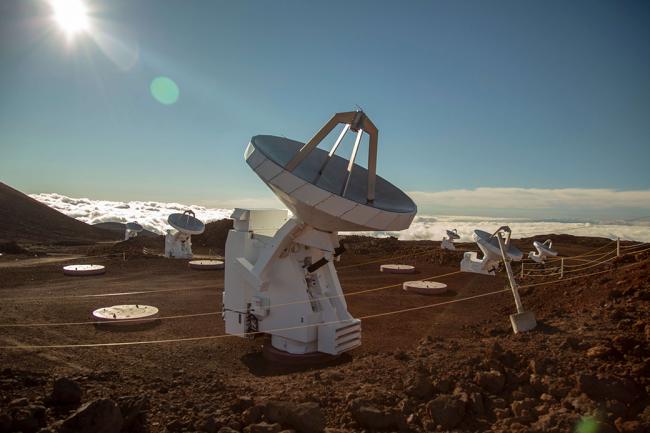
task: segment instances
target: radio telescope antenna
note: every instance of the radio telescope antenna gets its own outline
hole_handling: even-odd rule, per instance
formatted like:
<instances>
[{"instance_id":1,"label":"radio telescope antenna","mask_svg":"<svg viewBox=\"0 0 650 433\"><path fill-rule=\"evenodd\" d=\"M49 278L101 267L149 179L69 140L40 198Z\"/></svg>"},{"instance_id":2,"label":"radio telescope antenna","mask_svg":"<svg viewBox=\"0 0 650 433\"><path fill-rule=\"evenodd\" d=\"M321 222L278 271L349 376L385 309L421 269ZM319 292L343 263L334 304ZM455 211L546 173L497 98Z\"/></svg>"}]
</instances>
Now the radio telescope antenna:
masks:
<instances>
[{"instance_id":1,"label":"radio telescope antenna","mask_svg":"<svg viewBox=\"0 0 650 433\"><path fill-rule=\"evenodd\" d=\"M168 223L176 230L168 230L165 239L165 257L174 258L191 259L193 256L191 246L191 236L200 234L204 232L205 226L203 222L196 218L195 213L191 210L187 210L182 213L174 213L168 216Z\"/></svg>"},{"instance_id":2,"label":"radio telescope antenna","mask_svg":"<svg viewBox=\"0 0 650 433\"><path fill-rule=\"evenodd\" d=\"M479 273L489 275L495 275L495 271L502 260L502 255L498 240L495 236L487 232L480 230L475 230L472 237L483 254L483 257L479 259L477 252L466 252L461 262L461 271L468 272ZM523 255L521 251L510 243L510 231L507 231L506 239L504 241L504 246L506 253L507 260L521 261Z\"/></svg>"},{"instance_id":3,"label":"radio telescope antenna","mask_svg":"<svg viewBox=\"0 0 650 433\"><path fill-rule=\"evenodd\" d=\"M502 226L491 235L488 233L477 229L472 236L485 256L481 260L477 259L476 252L466 252L461 263L461 271L472 272L494 275L494 271L499 262L502 261L509 281L515 302L516 308L516 313L510 315L510 319L513 330L516 333L525 332L536 328L536 321L534 313L530 311L525 311L518 292L518 286L515 280L510 263L512 261L522 261L523 253L511 244L511 229L507 226Z\"/></svg>"},{"instance_id":4,"label":"radio telescope antenna","mask_svg":"<svg viewBox=\"0 0 650 433\"><path fill-rule=\"evenodd\" d=\"M446 230L447 237L443 237L442 241L441 242L441 247L442 249L451 250L455 250L454 240L457 240L461 238L458 234L457 229L452 229L454 230Z\"/></svg>"},{"instance_id":5,"label":"radio telescope antenna","mask_svg":"<svg viewBox=\"0 0 650 433\"><path fill-rule=\"evenodd\" d=\"M125 236L124 240L126 240L137 237L140 232L143 231L143 228L139 223L135 222L130 222L126 224L125 229Z\"/></svg>"},{"instance_id":6,"label":"radio telescope antenna","mask_svg":"<svg viewBox=\"0 0 650 433\"><path fill-rule=\"evenodd\" d=\"M552 249L552 239L548 239L542 243L538 241L534 241L533 245L538 252L529 251L528 257L538 263L545 263L547 257L553 257L558 255L558 252Z\"/></svg>"},{"instance_id":7,"label":"radio telescope antenna","mask_svg":"<svg viewBox=\"0 0 650 433\"><path fill-rule=\"evenodd\" d=\"M376 174L378 130L362 110L336 114L306 143L275 136L261 135L253 136L245 152L246 162L292 212L293 218L284 210L234 209L234 227L229 233L226 244L225 288L223 298L226 333L265 332L271 334L271 346L264 347L266 356L273 359L313 358L324 354L337 355L361 345L361 323L349 314L333 262L345 251L338 240L338 231L401 230L408 228L417 211L416 205L404 192ZM349 161L335 154L338 147L349 130L356 133L354 146ZM369 136L368 169L355 164L364 132ZM343 126L331 150L327 151L316 147L339 123Z\"/></svg>"}]
</instances>

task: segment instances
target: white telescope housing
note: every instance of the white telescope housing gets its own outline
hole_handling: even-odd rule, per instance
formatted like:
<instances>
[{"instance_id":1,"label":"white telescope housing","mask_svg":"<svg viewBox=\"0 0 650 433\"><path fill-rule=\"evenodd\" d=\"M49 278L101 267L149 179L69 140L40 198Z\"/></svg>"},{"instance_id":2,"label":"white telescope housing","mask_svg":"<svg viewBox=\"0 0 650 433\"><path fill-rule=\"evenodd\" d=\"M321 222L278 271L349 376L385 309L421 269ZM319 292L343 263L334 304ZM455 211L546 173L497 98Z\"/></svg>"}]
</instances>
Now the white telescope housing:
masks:
<instances>
[{"instance_id":1,"label":"white telescope housing","mask_svg":"<svg viewBox=\"0 0 650 433\"><path fill-rule=\"evenodd\" d=\"M191 240L191 236L201 234L205 229L204 223L197 219L194 212L187 209L184 213L177 213L171 214L168 218L168 223L176 230L168 230L165 239L165 257L171 258L190 259L193 257Z\"/></svg>"},{"instance_id":2,"label":"white telescope housing","mask_svg":"<svg viewBox=\"0 0 650 433\"><path fill-rule=\"evenodd\" d=\"M226 244L225 287L223 297L225 328L227 334L242 335L255 332L271 334L271 347L288 355L306 355L318 353L337 355L361 345L361 322L350 315L333 262L345 251L338 239L338 231L401 230L409 226L418 209L407 194L375 174L378 130L362 111L336 114L307 144L277 136L253 136L245 152L246 162L292 212L290 219L286 210L236 209L232 215L234 227L229 233ZM350 161L334 153L349 130L357 133ZM368 170L354 163L364 131L370 136ZM339 123L345 124L333 147L329 152L316 147Z\"/></svg>"},{"instance_id":3,"label":"white telescope housing","mask_svg":"<svg viewBox=\"0 0 650 433\"><path fill-rule=\"evenodd\" d=\"M458 234L457 229L452 229L454 230L446 230L447 236L448 237L443 237L443 238L441 242L441 247L442 249L451 250L455 250L454 240L457 240L461 238Z\"/></svg>"},{"instance_id":4,"label":"white telescope housing","mask_svg":"<svg viewBox=\"0 0 650 433\"><path fill-rule=\"evenodd\" d=\"M143 228L139 223L135 222L130 222L125 225L125 236L124 240L126 240L137 237L139 233L143 230Z\"/></svg>"},{"instance_id":5,"label":"white telescope housing","mask_svg":"<svg viewBox=\"0 0 650 433\"><path fill-rule=\"evenodd\" d=\"M552 239L548 239L542 243L538 241L534 241L533 245L538 252L529 251L528 257L534 261L538 263L544 263L547 257L554 257L558 255L558 252L552 249Z\"/></svg>"},{"instance_id":6,"label":"white telescope housing","mask_svg":"<svg viewBox=\"0 0 650 433\"><path fill-rule=\"evenodd\" d=\"M465 253L460 266L462 272L470 272L491 275L495 275L495 271L502 260L502 256L499 244L497 238L489 233L481 230L474 230L473 237L483 255L479 260L477 252L467 252ZM511 244L510 233L508 231L504 245L506 256L509 261L521 261L523 255L521 251Z\"/></svg>"}]
</instances>

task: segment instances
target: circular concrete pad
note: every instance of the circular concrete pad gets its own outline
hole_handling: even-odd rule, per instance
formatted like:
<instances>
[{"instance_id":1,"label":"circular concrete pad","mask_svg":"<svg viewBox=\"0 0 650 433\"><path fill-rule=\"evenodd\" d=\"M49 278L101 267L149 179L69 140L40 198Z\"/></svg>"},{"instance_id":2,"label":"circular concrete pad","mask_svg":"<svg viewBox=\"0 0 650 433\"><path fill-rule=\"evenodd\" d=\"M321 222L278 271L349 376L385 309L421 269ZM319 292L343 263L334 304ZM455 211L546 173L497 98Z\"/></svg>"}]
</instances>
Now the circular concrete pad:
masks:
<instances>
[{"instance_id":1,"label":"circular concrete pad","mask_svg":"<svg viewBox=\"0 0 650 433\"><path fill-rule=\"evenodd\" d=\"M126 305L119 305L101 308L93 311L93 316L100 321L104 321L108 324L122 325L129 324L141 324L151 322L157 320L158 308L153 306L133 304Z\"/></svg>"},{"instance_id":2,"label":"circular concrete pad","mask_svg":"<svg viewBox=\"0 0 650 433\"><path fill-rule=\"evenodd\" d=\"M220 260L194 260L189 262L189 266L193 269L204 270L218 270L224 268L224 262Z\"/></svg>"},{"instance_id":3,"label":"circular concrete pad","mask_svg":"<svg viewBox=\"0 0 650 433\"><path fill-rule=\"evenodd\" d=\"M73 265L63 266L63 272L65 275L80 276L98 275L103 274L106 272L105 266L101 265L87 264L77 264Z\"/></svg>"},{"instance_id":4,"label":"circular concrete pad","mask_svg":"<svg viewBox=\"0 0 650 433\"><path fill-rule=\"evenodd\" d=\"M403 290L414 293L425 295L435 295L447 293L448 289L447 284L432 281L408 281L403 283Z\"/></svg>"},{"instance_id":5,"label":"circular concrete pad","mask_svg":"<svg viewBox=\"0 0 650 433\"><path fill-rule=\"evenodd\" d=\"M385 273L400 274L410 274L415 273L415 267L410 265L396 264L385 264L380 266L380 271Z\"/></svg>"}]
</instances>

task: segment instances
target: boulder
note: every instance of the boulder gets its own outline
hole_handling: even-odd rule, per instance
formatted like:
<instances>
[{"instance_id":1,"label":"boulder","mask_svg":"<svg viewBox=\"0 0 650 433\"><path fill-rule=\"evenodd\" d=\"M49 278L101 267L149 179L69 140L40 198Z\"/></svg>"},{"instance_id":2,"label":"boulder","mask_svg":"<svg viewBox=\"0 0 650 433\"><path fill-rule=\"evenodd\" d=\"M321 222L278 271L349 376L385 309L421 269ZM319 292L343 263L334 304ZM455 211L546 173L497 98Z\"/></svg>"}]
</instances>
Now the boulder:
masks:
<instances>
[{"instance_id":1,"label":"boulder","mask_svg":"<svg viewBox=\"0 0 650 433\"><path fill-rule=\"evenodd\" d=\"M117 403L123 419L123 430L128 431L142 431L146 429L146 411L148 407L148 398L145 396L126 396L118 399Z\"/></svg>"},{"instance_id":2,"label":"boulder","mask_svg":"<svg viewBox=\"0 0 650 433\"><path fill-rule=\"evenodd\" d=\"M604 401L609 399L613 399L621 402L627 404L634 402L640 396L640 389L632 379L620 379L612 377L600 377L590 374L581 374L578 378L578 390L584 393L595 401Z\"/></svg>"},{"instance_id":3,"label":"boulder","mask_svg":"<svg viewBox=\"0 0 650 433\"><path fill-rule=\"evenodd\" d=\"M82 395L82 391L80 385L76 382L70 379L64 377L57 379L54 383L51 398L53 403L63 405L80 403Z\"/></svg>"},{"instance_id":4,"label":"boulder","mask_svg":"<svg viewBox=\"0 0 650 433\"><path fill-rule=\"evenodd\" d=\"M435 424L442 426L443 429L452 429L460 423L465 415L465 403L461 401L458 397L450 395L440 395L426 405L427 412L433 419Z\"/></svg>"},{"instance_id":5,"label":"boulder","mask_svg":"<svg viewBox=\"0 0 650 433\"><path fill-rule=\"evenodd\" d=\"M41 427L45 427L46 423L46 411L45 407L36 405L28 405L26 406L15 407L11 409L11 431L27 433L36 433Z\"/></svg>"},{"instance_id":6,"label":"boulder","mask_svg":"<svg viewBox=\"0 0 650 433\"><path fill-rule=\"evenodd\" d=\"M118 406L113 400L102 398L90 402L82 406L70 416L64 420L61 426L60 433L118 433L122 430L123 422L122 415Z\"/></svg>"},{"instance_id":7,"label":"boulder","mask_svg":"<svg viewBox=\"0 0 650 433\"><path fill-rule=\"evenodd\" d=\"M405 391L407 395L421 399L428 399L432 397L435 391L433 384L429 377L425 374L419 373L407 381Z\"/></svg>"},{"instance_id":8,"label":"boulder","mask_svg":"<svg viewBox=\"0 0 650 433\"><path fill-rule=\"evenodd\" d=\"M362 426L366 428L380 430L394 429L397 428L399 421L399 417L397 413L393 411L380 409L374 406L367 405L364 405L354 408L352 414L355 420Z\"/></svg>"},{"instance_id":9,"label":"boulder","mask_svg":"<svg viewBox=\"0 0 650 433\"><path fill-rule=\"evenodd\" d=\"M500 372L496 370L491 370L489 371L477 372L475 376L475 382L480 386L487 391L492 394L496 394L500 393L503 389L505 385L505 376Z\"/></svg>"},{"instance_id":10,"label":"boulder","mask_svg":"<svg viewBox=\"0 0 650 433\"><path fill-rule=\"evenodd\" d=\"M301 433L319 433L325 428L325 419L320 407L317 403L312 402L300 403L294 403L286 401L268 401L265 407L265 415L268 420L273 423L279 423L283 425L289 425Z\"/></svg>"}]
</instances>

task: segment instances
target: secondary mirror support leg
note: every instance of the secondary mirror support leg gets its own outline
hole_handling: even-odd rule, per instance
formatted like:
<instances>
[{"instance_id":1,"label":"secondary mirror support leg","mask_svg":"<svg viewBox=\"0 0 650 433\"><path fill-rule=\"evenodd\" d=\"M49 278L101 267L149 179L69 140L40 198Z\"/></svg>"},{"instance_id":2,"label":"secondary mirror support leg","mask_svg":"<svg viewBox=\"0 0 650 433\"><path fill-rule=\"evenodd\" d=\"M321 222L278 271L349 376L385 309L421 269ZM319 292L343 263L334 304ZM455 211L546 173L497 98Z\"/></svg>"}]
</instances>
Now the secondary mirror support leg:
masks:
<instances>
[{"instance_id":1,"label":"secondary mirror support leg","mask_svg":"<svg viewBox=\"0 0 650 433\"><path fill-rule=\"evenodd\" d=\"M510 320L515 334L529 331L535 328L537 324L534 313L529 311L525 311L518 292L518 287L513 274L511 266L506 254L502 232L500 231L496 234L502 256L503 261L516 305L517 313L510 315Z\"/></svg>"}]
</instances>

